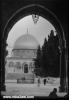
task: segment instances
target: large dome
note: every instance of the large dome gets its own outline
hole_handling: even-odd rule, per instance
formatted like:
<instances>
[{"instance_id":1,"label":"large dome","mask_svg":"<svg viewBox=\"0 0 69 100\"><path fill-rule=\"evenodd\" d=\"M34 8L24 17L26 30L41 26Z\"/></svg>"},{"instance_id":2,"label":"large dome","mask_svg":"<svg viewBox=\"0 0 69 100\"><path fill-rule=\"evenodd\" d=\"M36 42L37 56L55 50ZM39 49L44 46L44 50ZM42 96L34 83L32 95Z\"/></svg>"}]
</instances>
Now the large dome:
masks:
<instances>
[{"instance_id":1,"label":"large dome","mask_svg":"<svg viewBox=\"0 0 69 100\"><path fill-rule=\"evenodd\" d=\"M37 49L39 45L39 44L35 37L29 34L24 34L26 35L23 35L16 40L14 45L13 49Z\"/></svg>"}]
</instances>

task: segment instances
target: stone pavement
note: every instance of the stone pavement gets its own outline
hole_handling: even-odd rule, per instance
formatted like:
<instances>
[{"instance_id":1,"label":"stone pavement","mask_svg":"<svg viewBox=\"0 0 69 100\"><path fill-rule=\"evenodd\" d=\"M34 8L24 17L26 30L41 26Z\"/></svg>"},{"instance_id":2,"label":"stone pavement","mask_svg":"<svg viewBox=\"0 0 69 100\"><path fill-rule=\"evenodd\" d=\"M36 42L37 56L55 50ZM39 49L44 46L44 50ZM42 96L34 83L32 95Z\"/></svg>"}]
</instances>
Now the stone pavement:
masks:
<instances>
[{"instance_id":1,"label":"stone pavement","mask_svg":"<svg viewBox=\"0 0 69 100\"><path fill-rule=\"evenodd\" d=\"M61 97L65 96L67 94L65 93L59 93L59 86L57 85L46 84L46 86L45 86L42 84L41 83L39 87L38 88L38 84L21 84L11 83L7 83L6 86L6 92L2 92L3 95L11 96L15 95L14 96L22 95L23 96L48 96L53 89L53 88L57 88L57 95Z\"/></svg>"}]
</instances>

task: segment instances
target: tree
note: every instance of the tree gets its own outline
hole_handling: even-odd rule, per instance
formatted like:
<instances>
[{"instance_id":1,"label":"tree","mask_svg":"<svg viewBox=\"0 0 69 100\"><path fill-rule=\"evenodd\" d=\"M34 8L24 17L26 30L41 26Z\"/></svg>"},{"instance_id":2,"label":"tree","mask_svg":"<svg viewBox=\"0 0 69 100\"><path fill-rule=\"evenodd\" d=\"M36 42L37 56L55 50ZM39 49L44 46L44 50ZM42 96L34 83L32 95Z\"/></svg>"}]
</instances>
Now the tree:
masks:
<instances>
[{"instance_id":1,"label":"tree","mask_svg":"<svg viewBox=\"0 0 69 100\"><path fill-rule=\"evenodd\" d=\"M35 60L34 58L35 64L35 73L36 75L40 75L41 73L41 49L39 44L37 51L37 56Z\"/></svg>"},{"instance_id":2,"label":"tree","mask_svg":"<svg viewBox=\"0 0 69 100\"><path fill-rule=\"evenodd\" d=\"M48 76L48 57L47 53L48 47L48 42L46 38L44 39L44 43L42 47L42 56L41 59L42 57L41 63L42 61L41 65L42 63L42 72L44 76Z\"/></svg>"},{"instance_id":3,"label":"tree","mask_svg":"<svg viewBox=\"0 0 69 100\"><path fill-rule=\"evenodd\" d=\"M50 35L48 37L48 42L46 38L45 37L44 42L41 49L39 45L37 52L37 56L35 60L35 71L36 75L44 76L47 77L45 76L59 77L60 68L59 57L60 57L59 52L58 45L59 47L59 40L58 35L54 36L54 32L55 31L51 30Z\"/></svg>"},{"instance_id":4,"label":"tree","mask_svg":"<svg viewBox=\"0 0 69 100\"><path fill-rule=\"evenodd\" d=\"M52 29L49 37L48 35L49 40L48 38L48 54L49 58L48 56L49 60L49 65L50 75L53 76L57 76L55 77L59 76L59 48L58 50L59 42L58 35L54 36L54 31Z\"/></svg>"}]
</instances>

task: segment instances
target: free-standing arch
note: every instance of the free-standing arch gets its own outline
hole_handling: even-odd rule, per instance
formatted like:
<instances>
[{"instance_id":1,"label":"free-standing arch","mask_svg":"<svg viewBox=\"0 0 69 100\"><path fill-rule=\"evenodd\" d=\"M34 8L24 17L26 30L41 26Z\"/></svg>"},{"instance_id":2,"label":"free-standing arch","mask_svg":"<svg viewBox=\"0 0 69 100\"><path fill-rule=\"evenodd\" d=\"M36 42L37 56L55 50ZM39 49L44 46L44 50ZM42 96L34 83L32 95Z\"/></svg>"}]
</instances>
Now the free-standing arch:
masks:
<instances>
[{"instance_id":1,"label":"free-standing arch","mask_svg":"<svg viewBox=\"0 0 69 100\"><path fill-rule=\"evenodd\" d=\"M9 32L15 23L22 18L28 15L33 14L34 14L34 13L43 17L49 21L50 23L51 21L51 23L55 28L58 34L60 46L60 56L61 54L60 58L61 62L60 63L60 72L61 70L60 74L61 72L60 77L60 90L63 91L67 91L68 88L66 87L68 86L67 81L68 81L67 78L68 80L67 75L67 49L65 37L63 28L62 28L61 24L53 12L52 12L48 9L41 5L35 4L30 4L32 5L28 5L22 8L21 8L14 13L8 21L4 28L3 32L2 41L2 48L1 52L2 50L2 54L1 63L2 61L1 68L1 90L5 90L5 58L6 48L7 44L6 43L7 37L9 33Z\"/></svg>"}]
</instances>

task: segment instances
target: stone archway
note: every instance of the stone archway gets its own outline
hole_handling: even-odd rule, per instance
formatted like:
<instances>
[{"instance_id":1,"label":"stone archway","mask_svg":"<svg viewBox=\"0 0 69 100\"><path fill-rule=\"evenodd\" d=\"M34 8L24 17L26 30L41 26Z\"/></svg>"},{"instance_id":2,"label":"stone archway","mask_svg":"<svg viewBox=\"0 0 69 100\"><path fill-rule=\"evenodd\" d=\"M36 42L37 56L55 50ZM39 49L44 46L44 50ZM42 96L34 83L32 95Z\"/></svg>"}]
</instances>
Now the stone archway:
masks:
<instances>
[{"instance_id":1,"label":"stone archway","mask_svg":"<svg viewBox=\"0 0 69 100\"><path fill-rule=\"evenodd\" d=\"M12 16L8 21L5 27L3 32L2 43L2 51L1 49L2 54L1 63L2 61L1 68L1 90L5 90L5 62L6 48L7 44L6 43L7 37L10 30L17 21L26 16L34 13L39 15L43 17L53 24L53 25L55 28L58 34L60 45L60 55L61 53L60 60L61 60L60 67L61 74L60 75L60 91L66 91L68 90L68 86L67 81L68 81L67 74L67 57L68 59L67 49L65 37L63 29L60 22L55 15L56 14L54 14L49 10L43 6L41 5L31 4L33 5L29 5L24 7L20 9L12 15Z\"/></svg>"}]
</instances>

